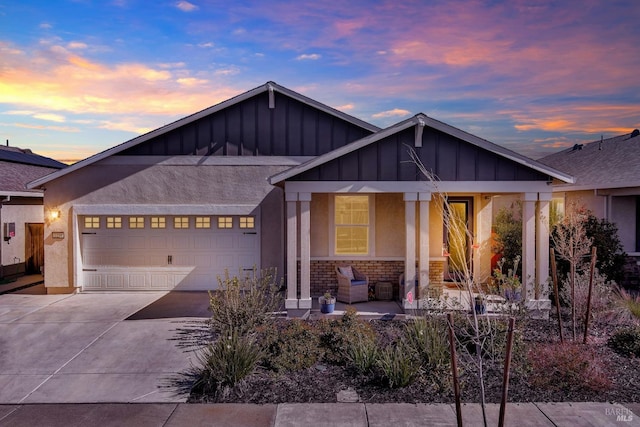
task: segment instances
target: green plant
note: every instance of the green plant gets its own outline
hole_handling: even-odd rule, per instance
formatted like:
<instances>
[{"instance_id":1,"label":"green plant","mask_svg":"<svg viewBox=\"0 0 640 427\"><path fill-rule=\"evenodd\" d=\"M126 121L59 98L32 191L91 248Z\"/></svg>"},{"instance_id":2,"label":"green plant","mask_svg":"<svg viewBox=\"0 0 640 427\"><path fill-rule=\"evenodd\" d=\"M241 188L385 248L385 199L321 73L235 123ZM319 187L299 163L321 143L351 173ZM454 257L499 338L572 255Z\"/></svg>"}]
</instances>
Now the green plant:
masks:
<instances>
[{"instance_id":1,"label":"green plant","mask_svg":"<svg viewBox=\"0 0 640 427\"><path fill-rule=\"evenodd\" d=\"M201 366L201 375L194 387L216 395L224 395L254 371L262 355L261 349L257 343L254 336L242 335L237 330L230 330L227 335L221 336L213 343L206 346L198 356L198 360Z\"/></svg>"},{"instance_id":2,"label":"green plant","mask_svg":"<svg viewBox=\"0 0 640 427\"><path fill-rule=\"evenodd\" d=\"M325 361L339 365L343 365L348 358L348 348L355 337L362 336L368 336L372 337L376 335L370 324L357 317L357 311L352 307L348 307L345 312L339 319L325 320L319 323L320 333L320 344L325 350Z\"/></svg>"},{"instance_id":3,"label":"green plant","mask_svg":"<svg viewBox=\"0 0 640 427\"><path fill-rule=\"evenodd\" d=\"M376 364L379 358L378 344L376 338L366 335L358 336L351 341L347 348L347 356L350 363L359 374L366 374L372 371Z\"/></svg>"},{"instance_id":4,"label":"green plant","mask_svg":"<svg viewBox=\"0 0 640 427\"><path fill-rule=\"evenodd\" d=\"M324 352L320 346L318 333L312 325L305 321L297 319L278 323L267 327L262 327L258 330L261 338L260 343L264 350L263 367L277 372L302 370L313 366L322 356Z\"/></svg>"},{"instance_id":5,"label":"green plant","mask_svg":"<svg viewBox=\"0 0 640 427\"><path fill-rule=\"evenodd\" d=\"M392 345L385 348L381 353L377 365L381 372L382 378L390 388L402 388L411 384L415 379L418 373L415 364L415 358L411 353L403 344L398 345Z\"/></svg>"},{"instance_id":6,"label":"green plant","mask_svg":"<svg viewBox=\"0 0 640 427\"><path fill-rule=\"evenodd\" d=\"M606 363L589 345L570 343L561 344L555 343L553 344L542 344L530 349L528 354L532 367L531 375L529 379L531 384L536 387L543 387L548 389L561 391L569 395L575 392L579 392L583 389L598 391L603 391L611 388L612 384L606 369Z\"/></svg>"},{"instance_id":7,"label":"green plant","mask_svg":"<svg viewBox=\"0 0 640 427\"><path fill-rule=\"evenodd\" d=\"M633 356L640 357L640 327L636 326L637 327L628 327L617 330L607 341L607 345L617 353L626 356Z\"/></svg>"},{"instance_id":8,"label":"green plant","mask_svg":"<svg viewBox=\"0 0 640 427\"><path fill-rule=\"evenodd\" d=\"M495 233L495 245L493 249L495 253L500 254L502 259L514 260L522 254L522 209L521 202L517 202L510 208L504 207L499 210L493 222L493 230ZM514 270L514 275L521 276L521 267L517 266Z\"/></svg>"},{"instance_id":9,"label":"green plant","mask_svg":"<svg viewBox=\"0 0 640 427\"><path fill-rule=\"evenodd\" d=\"M230 277L227 271L224 278L218 278L219 284L219 289L209 293L212 315L209 323L214 333L224 335L229 330L233 330L242 335L249 333L259 326L273 321L275 312L281 307L281 296L279 292L280 285L275 281L275 270L265 270L258 276L254 270L253 275L241 277Z\"/></svg>"}]
</instances>

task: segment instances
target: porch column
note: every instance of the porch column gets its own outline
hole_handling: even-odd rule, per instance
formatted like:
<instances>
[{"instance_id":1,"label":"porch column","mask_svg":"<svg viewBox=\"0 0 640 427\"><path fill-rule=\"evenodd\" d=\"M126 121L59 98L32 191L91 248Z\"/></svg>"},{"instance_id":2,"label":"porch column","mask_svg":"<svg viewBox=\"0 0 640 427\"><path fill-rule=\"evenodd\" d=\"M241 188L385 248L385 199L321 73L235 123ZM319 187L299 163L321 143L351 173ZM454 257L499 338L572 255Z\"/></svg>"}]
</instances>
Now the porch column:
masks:
<instances>
[{"instance_id":1,"label":"porch column","mask_svg":"<svg viewBox=\"0 0 640 427\"><path fill-rule=\"evenodd\" d=\"M549 276L549 222L550 202L552 198L552 193L539 193L537 224L537 256L536 275L539 292L539 295L535 295L536 299L540 298L544 295L549 296L549 284L548 280Z\"/></svg>"},{"instance_id":2,"label":"porch column","mask_svg":"<svg viewBox=\"0 0 640 427\"><path fill-rule=\"evenodd\" d=\"M417 298L415 286L416 270L415 263L416 265L416 207L417 193L404 193L405 209L405 259L404 272L405 286L403 298L403 306L410 309L417 307Z\"/></svg>"},{"instance_id":3,"label":"porch column","mask_svg":"<svg viewBox=\"0 0 640 427\"><path fill-rule=\"evenodd\" d=\"M420 214L419 219L420 228L419 245L419 282L420 292L419 297L424 298L428 297L428 294L422 295L423 290L426 292L430 284L429 279L430 267L429 263L430 253L429 240L430 218L429 213L431 197L431 193L418 193L419 205L419 210Z\"/></svg>"},{"instance_id":4,"label":"porch column","mask_svg":"<svg viewBox=\"0 0 640 427\"><path fill-rule=\"evenodd\" d=\"M530 283L535 283L536 279L535 267L536 263L536 211L537 193L524 193L522 211L522 275L521 279L523 292L522 293L525 300L533 298L533 289Z\"/></svg>"},{"instance_id":5,"label":"porch column","mask_svg":"<svg viewBox=\"0 0 640 427\"><path fill-rule=\"evenodd\" d=\"M285 302L285 309L298 309L297 288L297 207L298 193L291 193L287 192L285 194L287 221L287 296Z\"/></svg>"},{"instance_id":6,"label":"porch column","mask_svg":"<svg viewBox=\"0 0 640 427\"><path fill-rule=\"evenodd\" d=\"M311 193L299 193L300 213L300 245L301 279L299 308L306 309L310 309L312 305L310 294L310 209Z\"/></svg>"}]
</instances>

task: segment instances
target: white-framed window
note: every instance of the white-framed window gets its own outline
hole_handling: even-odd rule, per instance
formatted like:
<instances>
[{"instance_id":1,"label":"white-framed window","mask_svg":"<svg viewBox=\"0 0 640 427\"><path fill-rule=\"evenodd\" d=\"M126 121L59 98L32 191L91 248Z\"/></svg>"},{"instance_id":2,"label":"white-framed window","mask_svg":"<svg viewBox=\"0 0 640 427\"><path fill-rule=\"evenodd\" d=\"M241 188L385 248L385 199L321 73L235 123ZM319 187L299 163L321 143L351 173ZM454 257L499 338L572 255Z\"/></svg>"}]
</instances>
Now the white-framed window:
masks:
<instances>
[{"instance_id":1,"label":"white-framed window","mask_svg":"<svg viewBox=\"0 0 640 427\"><path fill-rule=\"evenodd\" d=\"M352 195L334 195L333 202L333 250L335 255L371 255L371 240L372 236L371 229L373 209L372 198L370 195L365 195L356 194Z\"/></svg>"},{"instance_id":2,"label":"white-framed window","mask_svg":"<svg viewBox=\"0 0 640 427\"><path fill-rule=\"evenodd\" d=\"M88 216L84 218L84 224L85 228L91 229L95 229L100 228L100 217L94 216Z\"/></svg>"},{"instance_id":3,"label":"white-framed window","mask_svg":"<svg viewBox=\"0 0 640 427\"><path fill-rule=\"evenodd\" d=\"M151 217L150 220L150 225L152 229L162 229L166 228L166 218L164 217Z\"/></svg>"},{"instance_id":4,"label":"white-framed window","mask_svg":"<svg viewBox=\"0 0 640 427\"><path fill-rule=\"evenodd\" d=\"M248 217L240 217L239 220L239 227L242 229L254 229L255 227L255 217L251 216L246 216Z\"/></svg>"},{"instance_id":5,"label":"white-framed window","mask_svg":"<svg viewBox=\"0 0 640 427\"><path fill-rule=\"evenodd\" d=\"M174 228L177 229L188 229L189 227L189 217L174 217Z\"/></svg>"},{"instance_id":6,"label":"white-framed window","mask_svg":"<svg viewBox=\"0 0 640 427\"><path fill-rule=\"evenodd\" d=\"M200 229L205 229L211 228L211 222L210 217L196 217L195 222L195 228Z\"/></svg>"},{"instance_id":7,"label":"white-framed window","mask_svg":"<svg viewBox=\"0 0 640 427\"><path fill-rule=\"evenodd\" d=\"M145 217L129 217L129 228L132 229L141 229L145 227L144 218Z\"/></svg>"},{"instance_id":8,"label":"white-framed window","mask_svg":"<svg viewBox=\"0 0 640 427\"><path fill-rule=\"evenodd\" d=\"M122 228L122 218L120 217L107 217L106 220L106 227L109 229L118 229Z\"/></svg>"},{"instance_id":9,"label":"white-framed window","mask_svg":"<svg viewBox=\"0 0 640 427\"><path fill-rule=\"evenodd\" d=\"M233 228L233 217L221 216L217 218L217 225L219 229L229 229Z\"/></svg>"}]
</instances>

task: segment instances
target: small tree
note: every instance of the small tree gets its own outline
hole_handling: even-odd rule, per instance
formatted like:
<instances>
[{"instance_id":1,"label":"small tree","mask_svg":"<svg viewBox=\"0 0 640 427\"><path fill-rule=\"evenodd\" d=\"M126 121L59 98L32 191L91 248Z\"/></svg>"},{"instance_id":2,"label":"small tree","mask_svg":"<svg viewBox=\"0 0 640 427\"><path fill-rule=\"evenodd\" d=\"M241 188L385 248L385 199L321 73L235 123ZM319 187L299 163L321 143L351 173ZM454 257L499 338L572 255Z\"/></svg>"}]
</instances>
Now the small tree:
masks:
<instances>
[{"instance_id":1,"label":"small tree","mask_svg":"<svg viewBox=\"0 0 640 427\"><path fill-rule=\"evenodd\" d=\"M570 288L571 302L576 301L575 290L576 271L583 262L583 258L590 253L593 240L586 236L585 226L587 213L584 209L579 208L575 205L571 205L562 221L555 226L551 236L555 251L560 257L569 263L569 274L568 276ZM572 303L571 308L572 332L574 341L576 337L576 305Z\"/></svg>"}]
</instances>

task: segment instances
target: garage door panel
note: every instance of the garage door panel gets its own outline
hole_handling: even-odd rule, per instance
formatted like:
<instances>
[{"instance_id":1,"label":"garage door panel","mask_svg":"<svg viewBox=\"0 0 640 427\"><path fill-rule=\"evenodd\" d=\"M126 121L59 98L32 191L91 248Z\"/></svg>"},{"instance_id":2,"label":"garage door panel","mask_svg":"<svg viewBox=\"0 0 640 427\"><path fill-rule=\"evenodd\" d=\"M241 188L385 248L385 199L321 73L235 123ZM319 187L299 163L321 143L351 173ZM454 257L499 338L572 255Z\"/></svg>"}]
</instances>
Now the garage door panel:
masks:
<instances>
[{"instance_id":1,"label":"garage door panel","mask_svg":"<svg viewBox=\"0 0 640 427\"><path fill-rule=\"evenodd\" d=\"M81 247L82 251L82 264L84 269L82 286L84 290L167 290L171 289L198 290L214 289L218 287L217 275L224 278L226 268L231 276L242 274L242 268L252 269L254 265L259 266L259 235L237 228L238 220L234 218L232 229L202 228L174 229L171 225L173 221L167 220L168 227L163 229L152 229L148 227L141 229L111 229L101 228L82 233ZM196 220L192 217L190 223L192 227ZM127 219L123 219L124 228L128 223ZM147 219L144 224L151 224Z\"/></svg>"}]
</instances>

